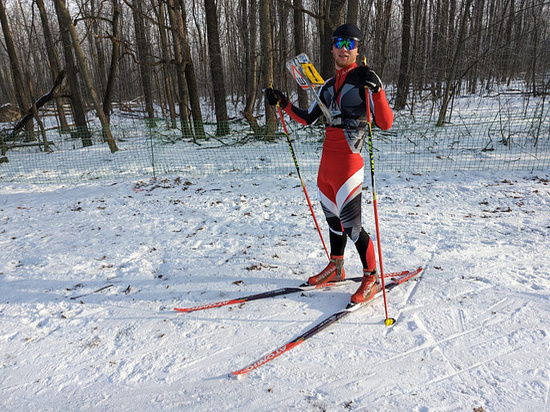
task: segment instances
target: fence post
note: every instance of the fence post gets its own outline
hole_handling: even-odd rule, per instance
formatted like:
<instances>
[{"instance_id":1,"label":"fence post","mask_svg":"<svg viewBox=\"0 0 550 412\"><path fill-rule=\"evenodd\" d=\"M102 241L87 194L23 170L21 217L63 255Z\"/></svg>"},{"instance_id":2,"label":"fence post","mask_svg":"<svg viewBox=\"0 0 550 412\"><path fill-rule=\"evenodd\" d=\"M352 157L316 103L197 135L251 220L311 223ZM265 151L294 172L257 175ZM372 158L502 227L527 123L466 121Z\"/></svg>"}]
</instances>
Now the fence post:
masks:
<instances>
[{"instance_id":1,"label":"fence post","mask_svg":"<svg viewBox=\"0 0 550 412\"><path fill-rule=\"evenodd\" d=\"M148 119L145 120L147 126L148 126L150 138L151 154L151 161L153 173L153 179L156 179L155 157L154 155L153 136L153 129L154 121L152 121Z\"/></svg>"}]
</instances>

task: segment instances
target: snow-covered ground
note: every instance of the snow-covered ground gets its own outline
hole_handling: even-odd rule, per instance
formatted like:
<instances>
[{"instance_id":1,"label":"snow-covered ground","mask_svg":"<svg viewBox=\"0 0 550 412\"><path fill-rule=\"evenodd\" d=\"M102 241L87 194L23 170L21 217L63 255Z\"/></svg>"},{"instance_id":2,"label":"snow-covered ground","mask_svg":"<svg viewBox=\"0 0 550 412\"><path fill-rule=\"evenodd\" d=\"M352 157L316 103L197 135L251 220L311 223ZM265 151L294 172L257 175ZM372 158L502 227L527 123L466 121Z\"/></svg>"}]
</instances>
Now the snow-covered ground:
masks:
<instances>
[{"instance_id":1,"label":"snow-covered ground","mask_svg":"<svg viewBox=\"0 0 550 412\"><path fill-rule=\"evenodd\" d=\"M157 180L129 180L97 181L75 185L6 183L0 188L0 410L7 411L48 410L202 410L260 410L473 411L541 411L550 409L550 253L550 171L409 174L387 173L376 176L385 271L427 267L420 280L408 282L388 294L389 315L397 319L395 326L385 327L383 303L380 299L240 380L228 378L229 372L243 367L291 339L349 302L352 286L185 314L173 312L174 306L191 306L301 283L327 263L296 175L228 175L172 176ZM357 276L362 268L351 241L346 252L347 276ZM364 193L364 226L373 232L371 194ZM306 175L311 197L316 191L311 172ZM316 211L327 238L322 212L316 202Z\"/></svg>"}]
</instances>

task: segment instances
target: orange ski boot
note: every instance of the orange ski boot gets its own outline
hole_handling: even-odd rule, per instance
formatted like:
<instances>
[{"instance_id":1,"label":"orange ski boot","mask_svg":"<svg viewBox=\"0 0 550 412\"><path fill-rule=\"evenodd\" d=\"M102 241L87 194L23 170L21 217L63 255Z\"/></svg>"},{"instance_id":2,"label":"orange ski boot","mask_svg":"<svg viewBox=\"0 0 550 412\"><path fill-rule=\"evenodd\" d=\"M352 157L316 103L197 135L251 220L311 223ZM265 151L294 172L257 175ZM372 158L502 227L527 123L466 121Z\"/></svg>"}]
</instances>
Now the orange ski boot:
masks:
<instances>
[{"instance_id":1,"label":"orange ski boot","mask_svg":"<svg viewBox=\"0 0 550 412\"><path fill-rule=\"evenodd\" d=\"M308 280L308 284L313 285L320 285L343 280L345 279L345 272L343 268L344 263L343 256L331 256L330 260L327 266L318 274L309 278Z\"/></svg>"},{"instance_id":2,"label":"orange ski boot","mask_svg":"<svg viewBox=\"0 0 550 412\"><path fill-rule=\"evenodd\" d=\"M361 285L355 293L351 297L351 302L357 304L363 303L368 301L372 299L381 288L379 277L376 271L377 270L371 271L364 270L364 273Z\"/></svg>"}]
</instances>

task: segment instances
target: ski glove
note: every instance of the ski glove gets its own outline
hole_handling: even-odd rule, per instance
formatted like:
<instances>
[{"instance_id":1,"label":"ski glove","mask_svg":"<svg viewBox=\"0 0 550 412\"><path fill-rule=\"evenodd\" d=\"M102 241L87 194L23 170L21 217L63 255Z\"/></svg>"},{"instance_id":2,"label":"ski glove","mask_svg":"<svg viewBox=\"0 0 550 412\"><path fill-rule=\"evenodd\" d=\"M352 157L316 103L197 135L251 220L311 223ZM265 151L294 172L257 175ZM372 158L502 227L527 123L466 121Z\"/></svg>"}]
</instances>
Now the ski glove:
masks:
<instances>
[{"instance_id":1,"label":"ski glove","mask_svg":"<svg viewBox=\"0 0 550 412\"><path fill-rule=\"evenodd\" d=\"M280 91L270 87L265 89L265 96L269 104L269 105L273 106L277 105L278 102L282 108L286 107L287 103L288 105L288 100L286 96Z\"/></svg>"},{"instance_id":2,"label":"ski glove","mask_svg":"<svg viewBox=\"0 0 550 412\"><path fill-rule=\"evenodd\" d=\"M355 69L359 74L359 78L361 83L368 87L373 93L378 93L382 88L382 84L380 79L376 73L366 65L360 66Z\"/></svg>"}]
</instances>

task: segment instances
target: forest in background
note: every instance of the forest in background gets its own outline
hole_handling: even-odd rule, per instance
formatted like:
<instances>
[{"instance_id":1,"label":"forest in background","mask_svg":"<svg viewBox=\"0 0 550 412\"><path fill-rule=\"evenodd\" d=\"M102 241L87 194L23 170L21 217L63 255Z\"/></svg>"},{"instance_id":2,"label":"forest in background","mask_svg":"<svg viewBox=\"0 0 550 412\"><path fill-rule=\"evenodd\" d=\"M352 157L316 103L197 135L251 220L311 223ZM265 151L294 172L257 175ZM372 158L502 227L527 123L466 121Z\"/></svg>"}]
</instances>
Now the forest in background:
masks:
<instances>
[{"instance_id":1,"label":"forest in background","mask_svg":"<svg viewBox=\"0 0 550 412\"><path fill-rule=\"evenodd\" d=\"M91 145L86 114L92 109L102 123L104 137L112 152L118 150L110 131L110 115L114 104L138 108L136 115L146 118L166 118L181 126L185 135L204 136L202 103L205 98L215 114L218 137L229 133L228 104L243 108L241 112L254 131L261 131L257 119L264 116L265 124L275 123L275 112L262 101L261 90L272 83L287 93L297 93L296 101L304 108L308 105L307 95L297 87L285 67L286 60L305 51L326 80L334 70L330 53L330 38L334 29L344 22L356 23L365 35L360 52L391 91L393 109L414 111L416 102L433 100L439 109L438 125L444 124L452 96L464 94L483 94L497 84L506 84L519 79L526 86L519 92L537 96L550 92L550 2L542 0L239 0L232 1L142 0L0 0L0 19L3 35L0 40L0 105L13 102L28 121L2 134L2 142L12 139L17 127L31 132L40 125L39 110L51 101L61 129L77 128L84 146Z\"/></svg>"}]
</instances>

